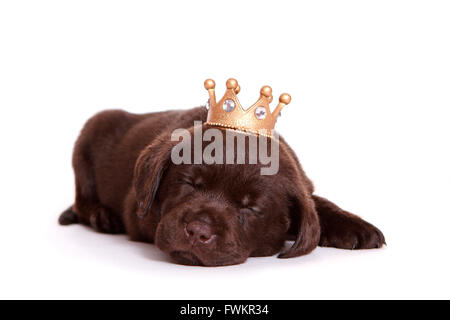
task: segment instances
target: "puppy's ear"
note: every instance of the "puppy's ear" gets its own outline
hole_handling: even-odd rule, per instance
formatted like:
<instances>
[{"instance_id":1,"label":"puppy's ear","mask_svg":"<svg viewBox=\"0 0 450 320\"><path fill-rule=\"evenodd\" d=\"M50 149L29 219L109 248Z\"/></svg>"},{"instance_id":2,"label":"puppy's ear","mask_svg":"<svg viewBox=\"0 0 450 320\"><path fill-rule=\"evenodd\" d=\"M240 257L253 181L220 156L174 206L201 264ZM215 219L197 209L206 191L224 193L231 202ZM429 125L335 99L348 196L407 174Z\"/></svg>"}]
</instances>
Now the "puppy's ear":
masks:
<instances>
[{"instance_id":1,"label":"puppy's ear","mask_svg":"<svg viewBox=\"0 0 450 320\"><path fill-rule=\"evenodd\" d=\"M290 258L308 254L318 246L320 238L320 225L318 216L314 206L312 198L301 193L299 193L290 197L290 216L291 226L290 230L294 234L295 240L294 244L288 249L279 254L278 258Z\"/></svg>"},{"instance_id":2,"label":"puppy's ear","mask_svg":"<svg viewBox=\"0 0 450 320\"><path fill-rule=\"evenodd\" d=\"M295 241L292 247L279 254L278 258L290 258L308 254L318 246L320 239L320 224L319 219L312 196L312 184L304 173L297 158L293 152L289 147L285 147L285 153L287 156L287 166L289 169L287 173L289 180L288 184L291 190L289 197L290 219L290 227L288 233L292 235Z\"/></svg>"},{"instance_id":3,"label":"puppy's ear","mask_svg":"<svg viewBox=\"0 0 450 320\"><path fill-rule=\"evenodd\" d=\"M140 218L144 218L149 212L154 201L162 178L166 170L170 166L172 143L160 141L156 141L144 149L139 156L134 171L134 177L133 184L135 189L138 208L137 210L137 214Z\"/></svg>"}]
</instances>

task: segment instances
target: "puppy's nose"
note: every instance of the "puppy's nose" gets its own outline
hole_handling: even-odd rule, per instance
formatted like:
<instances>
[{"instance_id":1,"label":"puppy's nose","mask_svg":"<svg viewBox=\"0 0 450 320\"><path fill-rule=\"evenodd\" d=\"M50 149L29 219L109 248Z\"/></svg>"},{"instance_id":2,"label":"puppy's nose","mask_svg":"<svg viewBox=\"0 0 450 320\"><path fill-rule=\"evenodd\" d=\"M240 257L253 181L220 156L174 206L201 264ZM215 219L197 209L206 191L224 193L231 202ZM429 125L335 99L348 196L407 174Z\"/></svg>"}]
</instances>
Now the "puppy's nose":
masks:
<instances>
[{"instance_id":1,"label":"puppy's nose","mask_svg":"<svg viewBox=\"0 0 450 320\"><path fill-rule=\"evenodd\" d=\"M200 244L205 244L210 243L215 236L212 231L212 229L210 225L206 223L199 221L194 221L187 224L185 229L186 235L190 243L193 244L197 243Z\"/></svg>"}]
</instances>

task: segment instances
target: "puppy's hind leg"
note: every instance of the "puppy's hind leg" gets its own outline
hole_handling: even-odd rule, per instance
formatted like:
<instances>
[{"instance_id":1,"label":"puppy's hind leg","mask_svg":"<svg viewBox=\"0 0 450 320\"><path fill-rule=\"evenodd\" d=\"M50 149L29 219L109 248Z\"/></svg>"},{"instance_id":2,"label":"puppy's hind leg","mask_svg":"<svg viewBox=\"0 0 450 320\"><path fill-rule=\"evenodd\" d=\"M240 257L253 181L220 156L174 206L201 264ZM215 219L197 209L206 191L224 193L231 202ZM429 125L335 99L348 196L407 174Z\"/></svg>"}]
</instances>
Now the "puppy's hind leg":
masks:
<instances>
[{"instance_id":1,"label":"puppy's hind leg","mask_svg":"<svg viewBox=\"0 0 450 320\"><path fill-rule=\"evenodd\" d=\"M73 205L61 213L58 221L60 225L69 225L78 223L82 223L90 226L100 232L115 234L124 232L124 227L121 221L115 218L115 215L107 209L102 207L98 207L93 210L89 210L88 218L86 217L84 221L80 221L79 217L73 209ZM89 218L89 221L85 220Z\"/></svg>"},{"instance_id":2,"label":"puppy's hind leg","mask_svg":"<svg viewBox=\"0 0 450 320\"><path fill-rule=\"evenodd\" d=\"M378 228L367 222L357 216L343 210L333 203L324 198L313 195L313 198L319 217L321 229L321 236L319 246L328 247L333 247L345 249L362 249L381 248L385 243L385 239L383 234Z\"/></svg>"},{"instance_id":3,"label":"puppy's hind leg","mask_svg":"<svg viewBox=\"0 0 450 320\"><path fill-rule=\"evenodd\" d=\"M73 206L71 211L75 213L78 222L87 225L100 232L113 234L124 233L125 229L121 219L117 213L103 205L102 205L97 196L93 175L88 177L84 176L88 172L83 172L83 174L78 175L76 179L76 198L75 205Z\"/></svg>"},{"instance_id":4,"label":"puppy's hind leg","mask_svg":"<svg viewBox=\"0 0 450 320\"><path fill-rule=\"evenodd\" d=\"M75 173L75 204L70 208L61 214L59 222L64 225L75 223L79 223L90 226L99 232L108 233L123 233L125 229L122 221L120 215L102 204L98 196L94 168L93 154L91 149L92 131L90 128L92 120L90 120L83 130L75 146L73 158L73 165Z\"/></svg>"}]
</instances>

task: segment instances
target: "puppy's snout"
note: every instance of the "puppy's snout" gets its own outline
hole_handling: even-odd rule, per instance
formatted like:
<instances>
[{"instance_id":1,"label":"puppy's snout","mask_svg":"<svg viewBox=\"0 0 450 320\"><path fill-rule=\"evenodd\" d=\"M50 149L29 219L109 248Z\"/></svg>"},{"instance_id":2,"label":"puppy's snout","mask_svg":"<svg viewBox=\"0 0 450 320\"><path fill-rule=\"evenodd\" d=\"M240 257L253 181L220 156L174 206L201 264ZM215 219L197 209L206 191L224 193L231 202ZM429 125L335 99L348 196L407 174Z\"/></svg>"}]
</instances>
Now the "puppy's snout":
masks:
<instances>
[{"instance_id":1,"label":"puppy's snout","mask_svg":"<svg viewBox=\"0 0 450 320\"><path fill-rule=\"evenodd\" d=\"M189 241L192 245L197 244L207 244L213 241L215 235L210 225L210 224L200 221L192 221L186 225L185 230L186 235Z\"/></svg>"}]
</instances>

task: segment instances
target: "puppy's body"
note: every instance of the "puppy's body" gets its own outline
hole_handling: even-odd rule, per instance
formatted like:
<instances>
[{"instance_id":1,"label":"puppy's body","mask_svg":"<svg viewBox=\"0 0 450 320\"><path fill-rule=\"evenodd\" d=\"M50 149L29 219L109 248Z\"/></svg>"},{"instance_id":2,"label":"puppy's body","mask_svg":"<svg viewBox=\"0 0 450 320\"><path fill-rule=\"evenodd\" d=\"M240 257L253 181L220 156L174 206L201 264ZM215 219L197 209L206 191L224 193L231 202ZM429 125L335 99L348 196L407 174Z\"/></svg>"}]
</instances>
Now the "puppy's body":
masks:
<instances>
[{"instance_id":1,"label":"puppy's body","mask_svg":"<svg viewBox=\"0 0 450 320\"><path fill-rule=\"evenodd\" d=\"M206 116L201 108L188 111L171 111L138 115L119 110L110 110L99 113L90 119L85 125L75 146L73 157L73 164L76 182L76 200L73 208L82 223L90 225L95 219L91 216L97 216L99 207L110 211L107 215L122 227L117 230L108 228L108 224L101 221L94 227L106 232L123 231L125 201L133 180L133 173L137 159L141 151L161 134L167 133L166 138L170 139L170 133L176 128L191 127L194 120L202 120ZM131 234L131 238L137 238L137 235Z\"/></svg>"},{"instance_id":2,"label":"puppy's body","mask_svg":"<svg viewBox=\"0 0 450 320\"><path fill-rule=\"evenodd\" d=\"M153 242L180 263L207 265L223 265L241 263L249 256L273 255L281 249L285 239L292 239L296 241L291 249L281 254L281 258L307 254L318 245L350 249L382 247L385 238L378 229L359 218L342 210L326 199L313 195L313 185L304 173L294 153L284 141L280 139L280 172L273 177L257 177L258 165L170 165L170 151L174 144L170 139L171 132L178 128L191 128L195 120L205 122L207 114L205 107L181 111L172 111L137 115L118 110L101 112L87 122L76 144L73 157L76 185L76 203L61 215L60 224L82 223L106 233L127 233L133 240ZM200 234L207 237L207 241L202 242L196 237ZM259 212L248 211L250 206ZM203 181L196 186L196 180Z\"/></svg>"}]
</instances>

